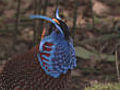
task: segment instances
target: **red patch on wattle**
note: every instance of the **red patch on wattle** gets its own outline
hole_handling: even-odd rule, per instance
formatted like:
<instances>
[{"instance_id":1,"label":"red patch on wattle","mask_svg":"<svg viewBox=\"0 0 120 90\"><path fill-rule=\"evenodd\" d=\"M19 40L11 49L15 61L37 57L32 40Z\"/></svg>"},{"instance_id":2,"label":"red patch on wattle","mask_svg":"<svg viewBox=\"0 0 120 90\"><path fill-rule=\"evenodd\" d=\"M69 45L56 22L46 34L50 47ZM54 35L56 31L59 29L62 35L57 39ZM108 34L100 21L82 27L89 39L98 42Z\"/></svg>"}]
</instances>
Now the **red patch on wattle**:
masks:
<instances>
[{"instance_id":1,"label":"red patch on wattle","mask_svg":"<svg viewBox=\"0 0 120 90\"><path fill-rule=\"evenodd\" d=\"M46 48L44 44L43 46L43 50L46 51L51 51L52 49L47 47Z\"/></svg>"},{"instance_id":2,"label":"red patch on wattle","mask_svg":"<svg viewBox=\"0 0 120 90\"><path fill-rule=\"evenodd\" d=\"M53 43L47 42L46 41L45 45L50 46L55 45Z\"/></svg>"},{"instance_id":3,"label":"red patch on wattle","mask_svg":"<svg viewBox=\"0 0 120 90\"><path fill-rule=\"evenodd\" d=\"M43 66L48 65L47 63L43 62Z\"/></svg>"},{"instance_id":4,"label":"red patch on wattle","mask_svg":"<svg viewBox=\"0 0 120 90\"><path fill-rule=\"evenodd\" d=\"M48 72L54 71L49 69L48 68Z\"/></svg>"},{"instance_id":5,"label":"red patch on wattle","mask_svg":"<svg viewBox=\"0 0 120 90\"><path fill-rule=\"evenodd\" d=\"M43 66L47 65L45 64L47 63L43 62Z\"/></svg>"},{"instance_id":6,"label":"red patch on wattle","mask_svg":"<svg viewBox=\"0 0 120 90\"><path fill-rule=\"evenodd\" d=\"M49 66L45 61L50 61L44 57L43 57L44 54L45 56L50 57L50 53L44 53L44 52L41 52L39 51L39 45L36 46L36 49L37 49L38 53L40 54L40 58L41 58L44 67L49 71L51 71L51 70L48 70L48 67L47 66ZM43 47L43 51L48 51L48 52L52 50L51 46L55 44L47 42L43 44L42 48ZM48 46L50 46L48 47ZM44 61L44 60L46 60ZM46 66L46 65L48 65Z\"/></svg>"},{"instance_id":7,"label":"red patch on wattle","mask_svg":"<svg viewBox=\"0 0 120 90\"><path fill-rule=\"evenodd\" d=\"M49 60L41 56L40 55L41 60L49 61Z\"/></svg>"},{"instance_id":8,"label":"red patch on wattle","mask_svg":"<svg viewBox=\"0 0 120 90\"><path fill-rule=\"evenodd\" d=\"M48 69L48 67L44 67L47 69Z\"/></svg>"},{"instance_id":9,"label":"red patch on wattle","mask_svg":"<svg viewBox=\"0 0 120 90\"><path fill-rule=\"evenodd\" d=\"M40 52L41 57L43 55L44 55L48 57L51 55L48 53L42 53Z\"/></svg>"}]
</instances>

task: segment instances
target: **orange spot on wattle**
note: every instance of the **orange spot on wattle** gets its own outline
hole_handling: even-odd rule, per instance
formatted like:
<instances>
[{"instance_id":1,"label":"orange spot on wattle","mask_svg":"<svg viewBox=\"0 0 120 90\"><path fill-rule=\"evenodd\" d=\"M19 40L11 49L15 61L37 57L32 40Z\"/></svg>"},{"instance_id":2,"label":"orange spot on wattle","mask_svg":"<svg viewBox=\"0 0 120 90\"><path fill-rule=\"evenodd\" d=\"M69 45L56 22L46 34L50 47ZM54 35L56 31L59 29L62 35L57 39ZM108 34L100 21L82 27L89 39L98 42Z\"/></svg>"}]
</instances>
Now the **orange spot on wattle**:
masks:
<instances>
[{"instance_id":1,"label":"orange spot on wattle","mask_svg":"<svg viewBox=\"0 0 120 90\"><path fill-rule=\"evenodd\" d=\"M57 19L53 18L53 19L57 24L61 24L60 23Z\"/></svg>"}]
</instances>

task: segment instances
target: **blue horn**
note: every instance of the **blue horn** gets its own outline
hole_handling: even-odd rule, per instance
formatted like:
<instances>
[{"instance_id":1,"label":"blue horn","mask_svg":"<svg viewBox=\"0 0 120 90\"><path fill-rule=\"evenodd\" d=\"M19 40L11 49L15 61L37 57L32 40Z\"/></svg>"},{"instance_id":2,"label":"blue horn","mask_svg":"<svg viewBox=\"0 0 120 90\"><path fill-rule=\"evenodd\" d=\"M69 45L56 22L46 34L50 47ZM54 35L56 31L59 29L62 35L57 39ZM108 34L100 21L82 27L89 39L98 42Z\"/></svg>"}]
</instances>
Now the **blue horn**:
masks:
<instances>
[{"instance_id":1,"label":"blue horn","mask_svg":"<svg viewBox=\"0 0 120 90\"><path fill-rule=\"evenodd\" d=\"M56 17L58 20L62 20L61 19L59 16L59 8L57 8L56 13Z\"/></svg>"},{"instance_id":2,"label":"blue horn","mask_svg":"<svg viewBox=\"0 0 120 90\"><path fill-rule=\"evenodd\" d=\"M40 15L31 15L30 18L33 19L43 19L49 21L54 24L56 28L60 31L63 36L64 36L64 34L61 28L55 21L48 17ZM58 10L57 11L58 13Z\"/></svg>"}]
</instances>

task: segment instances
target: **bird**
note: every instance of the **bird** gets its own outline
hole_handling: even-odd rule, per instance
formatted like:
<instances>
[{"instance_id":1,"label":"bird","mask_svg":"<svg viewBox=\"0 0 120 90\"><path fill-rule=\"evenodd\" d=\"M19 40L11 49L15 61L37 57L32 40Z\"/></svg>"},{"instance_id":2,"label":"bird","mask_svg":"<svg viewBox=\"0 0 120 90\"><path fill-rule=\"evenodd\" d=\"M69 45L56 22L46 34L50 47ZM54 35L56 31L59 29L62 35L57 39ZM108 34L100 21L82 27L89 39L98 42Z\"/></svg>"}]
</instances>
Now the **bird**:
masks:
<instances>
[{"instance_id":1,"label":"bird","mask_svg":"<svg viewBox=\"0 0 120 90\"><path fill-rule=\"evenodd\" d=\"M40 42L35 46L31 49L21 54L12 56L10 60L8 60L4 66L3 70L0 73L0 90L69 90L69 82L71 79L71 70L75 68L77 66L76 62L77 62L75 54L75 50L73 45L73 41L71 36L70 34L70 30L68 26L59 16L59 9L57 9L56 12L55 18L50 18L46 16L38 15L30 15L30 19L41 19L45 20L49 22L49 28L46 30L45 28L43 31Z\"/></svg>"}]
</instances>

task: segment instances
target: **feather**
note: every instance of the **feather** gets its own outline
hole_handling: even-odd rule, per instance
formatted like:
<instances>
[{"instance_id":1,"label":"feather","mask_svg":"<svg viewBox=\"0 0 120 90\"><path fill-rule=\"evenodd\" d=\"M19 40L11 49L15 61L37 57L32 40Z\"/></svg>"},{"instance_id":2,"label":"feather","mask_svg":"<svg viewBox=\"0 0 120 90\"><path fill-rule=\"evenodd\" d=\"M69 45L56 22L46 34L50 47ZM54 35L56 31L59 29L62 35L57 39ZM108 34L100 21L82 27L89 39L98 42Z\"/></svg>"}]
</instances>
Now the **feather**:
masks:
<instances>
[{"instance_id":1,"label":"feather","mask_svg":"<svg viewBox=\"0 0 120 90\"><path fill-rule=\"evenodd\" d=\"M75 52L73 47L72 42L69 42L65 40L65 39L60 36L62 35L55 33L57 32L52 32L51 35L48 36L43 39L40 44L39 48L38 59L40 63L41 66L46 73L47 74L55 78L60 78L58 77L62 74L66 74L69 69L74 69L72 68L76 67L76 63Z\"/></svg>"}]
</instances>

